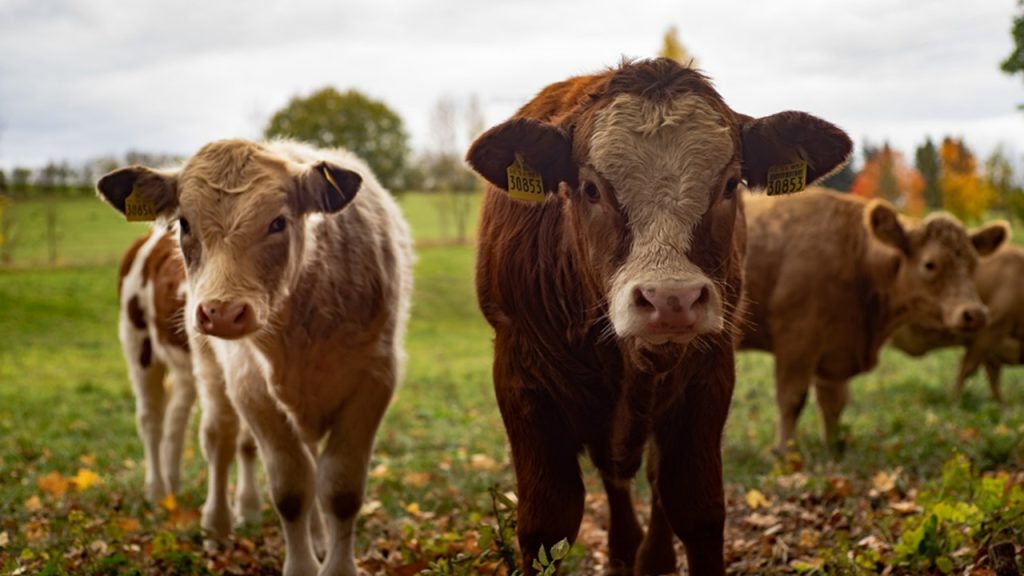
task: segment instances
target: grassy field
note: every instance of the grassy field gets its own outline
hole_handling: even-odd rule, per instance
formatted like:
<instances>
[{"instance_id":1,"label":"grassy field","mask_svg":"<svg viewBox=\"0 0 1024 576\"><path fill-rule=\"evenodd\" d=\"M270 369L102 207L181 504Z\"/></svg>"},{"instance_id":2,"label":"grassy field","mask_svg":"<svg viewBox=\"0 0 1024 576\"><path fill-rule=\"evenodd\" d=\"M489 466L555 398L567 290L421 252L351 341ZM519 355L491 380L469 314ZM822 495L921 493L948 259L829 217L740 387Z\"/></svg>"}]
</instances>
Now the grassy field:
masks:
<instances>
[{"instance_id":1,"label":"grassy field","mask_svg":"<svg viewBox=\"0 0 1024 576\"><path fill-rule=\"evenodd\" d=\"M116 262L120 252L142 228L125 224L98 200L82 199L59 204L61 268L38 268L46 258L45 236L35 232L46 206L31 203L17 206L19 227L14 270L0 271L0 574L271 574L280 569L283 547L272 508L264 502L264 521L216 547L204 548L196 520L205 490L205 472L193 429L186 455L185 488L175 501L151 508L142 502L142 447L135 433L132 398L116 337ZM946 395L958 362L958 352L948 350L917 361L887 349L877 370L852 382L853 401L844 419L850 441L845 459L834 464L825 457L816 410L810 402L801 422L802 461L778 462L770 452L775 424L771 357L758 353L740 353L738 384L726 433L725 459L730 511L726 552L734 573L878 573L888 566L895 573L991 573L986 554L994 544L1009 540L1021 549L1024 524L1024 368L1004 372L1005 407L993 406L980 376L972 380L964 397L954 402ZM505 574L503 562L514 482L490 380L491 332L477 312L471 281L472 248L444 241L435 198L409 193L401 201L419 242L413 315L408 335L408 375L381 429L359 535L362 568L372 574ZM602 567L606 516L597 478L588 472L587 518L569 560L570 572L586 574Z\"/></svg>"}]
</instances>

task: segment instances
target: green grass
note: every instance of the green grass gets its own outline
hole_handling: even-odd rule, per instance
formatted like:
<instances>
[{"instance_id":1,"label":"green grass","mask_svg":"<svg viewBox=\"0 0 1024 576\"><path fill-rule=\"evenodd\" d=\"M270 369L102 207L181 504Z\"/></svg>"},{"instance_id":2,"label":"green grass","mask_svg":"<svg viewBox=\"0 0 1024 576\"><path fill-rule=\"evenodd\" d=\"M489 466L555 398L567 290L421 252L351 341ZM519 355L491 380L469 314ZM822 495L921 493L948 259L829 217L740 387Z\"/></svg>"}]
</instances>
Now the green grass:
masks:
<instances>
[{"instance_id":1,"label":"green grass","mask_svg":"<svg viewBox=\"0 0 1024 576\"><path fill-rule=\"evenodd\" d=\"M141 447L135 432L132 396L116 337L116 259L140 228L119 222L111 210L94 200L62 203L70 242L65 262L85 265L0 271L0 528L9 542L0 545L0 572L26 566L52 573L200 573L207 564L218 567L255 541L244 573L273 573L283 557L275 516L266 503L263 525L233 540L233 552L203 552L194 514L204 498L205 472L193 427L178 512L143 505ZM419 242L413 314L407 340L408 374L380 430L367 499L374 509L360 519L359 545L365 566L427 568L425 559L472 549L464 540L494 518L488 489L495 484L502 493L514 487L502 425L494 400L490 372L491 332L478 313L472 282L472 247L441 242L434 199L412 194L401 200ZM900 469L904 489L932 486L953 454L965 454L978 470L1020 472L1024 467L1024 368L1004 370L1005 408L993 406L981 376L973 378L963 399L952 402L947 395L960 355L950 350L916 360L887 349L877 370L851 382L852 403L843 419L851 442L844 460L837 464L826 459L814 399L809 401L799 429L808 488L795 499L797 509L814 509L836 477L848 478L864 499L875 473ZM780 502L789 496L775 485L781 471L770 451L776 425L770 356L753 352L739 354L738 383L726 432L725 467L731 495L757 488ZM69 477L83 467L101 475L102 485L56 498L40 490L39 479L54 471ZM901 530L887 515L858 528L872 534ZM44 254L26 231L22 265L38 262L33 254ZM730 499L730 517L739 531L747 512L741 500ZM955 502L971 502L969 493L950 493ZM853 515L860 499L837 507ZM600 501L590 501L587 513L600 514ZM125 528L124 519L140 519L140 527ZM595 492L600 483L588 472L588 486ZM110 546L102 553L89 547L99 541Z\"/></svg>"}]
</instances>

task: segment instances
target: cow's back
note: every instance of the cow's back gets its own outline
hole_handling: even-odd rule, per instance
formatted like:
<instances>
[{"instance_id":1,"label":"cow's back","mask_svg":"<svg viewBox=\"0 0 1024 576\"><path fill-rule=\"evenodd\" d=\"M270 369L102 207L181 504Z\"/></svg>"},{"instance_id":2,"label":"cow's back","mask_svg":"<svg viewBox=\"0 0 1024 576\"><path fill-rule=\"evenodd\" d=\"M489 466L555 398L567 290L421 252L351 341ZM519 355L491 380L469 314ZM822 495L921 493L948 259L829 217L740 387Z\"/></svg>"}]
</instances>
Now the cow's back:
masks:
<instances>
[{"instance_id":1,"label":"cow's back","mask_svg":"<svg viewBox=\"0 0 1024 576\"><path fill-rule=\"evenodd\" d=\"M858 198L821 189L811 189L791 196L771 197L760 195L746 195L748 231L745 283L746 313L740 347L777 352L782 348L817 349L825 372L849 372L870 359L874 347L869 318L872 314L872 278L864 263L870 241L863 224L865 202Z\"/></svg>"},{"instance_id":2,"label":"cow's back","mask_svg":"<svg viewBox=\"0 0 1024 576\"><path fill-rule=\"evenodd\" d=\"M975 276L976 284L981 298L989 308L990 323L1000 326L1010 336L1019 340L1024 340L1024 268L1024 247L1008 244L994 254L980 260Z\"/></svg>"}]
</instances>

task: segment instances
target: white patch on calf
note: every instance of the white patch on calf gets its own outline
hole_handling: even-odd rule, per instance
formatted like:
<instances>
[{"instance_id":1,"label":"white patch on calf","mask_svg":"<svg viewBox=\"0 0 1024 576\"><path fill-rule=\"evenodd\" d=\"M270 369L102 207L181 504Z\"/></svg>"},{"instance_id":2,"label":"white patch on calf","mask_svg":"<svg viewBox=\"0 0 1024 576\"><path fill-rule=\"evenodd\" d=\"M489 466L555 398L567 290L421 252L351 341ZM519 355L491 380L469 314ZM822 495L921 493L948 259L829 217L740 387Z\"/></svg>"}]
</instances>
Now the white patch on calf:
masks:
<instances>
[{"instance_id":1,"label":"white patch on calf","mask_svg":"<svg viewBox=\"0 0 1024 576\"><path fill-rule=\"evenodd\" d=\"M709 283L709 278L685 256L692 243L694 230L709 208L724 170L735 153L729 125L700 95L685 95L668 102L656 103L637 95L623 93L598 115L590 147L590 157L593 167L615 188L617 199L628 218L633 237L632 250L611 284L610 318L620 338L641 332L643 321L631 314L634 287L641 284L669 282L690 285ZM712 285L705 319L697 329L698 334L722 329L721 297Z\"/></svg>"}]
</instances>

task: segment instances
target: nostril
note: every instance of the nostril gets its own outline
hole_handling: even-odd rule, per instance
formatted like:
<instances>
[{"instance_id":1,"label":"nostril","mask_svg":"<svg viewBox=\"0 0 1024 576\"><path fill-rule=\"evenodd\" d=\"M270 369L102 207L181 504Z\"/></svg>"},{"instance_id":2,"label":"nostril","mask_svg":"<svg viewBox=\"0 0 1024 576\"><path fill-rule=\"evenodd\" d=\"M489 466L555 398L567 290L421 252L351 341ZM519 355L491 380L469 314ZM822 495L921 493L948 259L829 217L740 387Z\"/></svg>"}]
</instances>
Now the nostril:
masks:
<instances>
[{"instance_id":1,"label":"nostril","mask_svg":"<svg viewBox=\"0 0 1024 576\"><path fill-rule=\"evenodd\" d=\"M200 324L206 324L210 322L210 317L205 308L206 307L201 305L197 307L197 318Z\"/></svg>"},{"instance_id":2,"label":"nostril","mask_svg":"<svg viewBox=\"0 0 1024 576\"><path fill-rule=\"evenodd\" d=\"M649 298L653 298L655 294L655 289L642 289L639 287L635 287L633 293L633 303L637 308L649 310L653 310L656 308Z\"/></svg>"},{"instance_id":3,"label":"nostril","mask_svg":"<svg viewBox=\"0 0 1024 576\"><path fill-rule=\"evenodd\" d=\"M701 290L700 295L691 308L706 305L710 298L710 292L707 286L703 286Z\"/></svg>"},{"instance_id":4,"label":"nostril","mask_svg":"<svg viewBox=\"0 0 1024 576\"><path fill-rule=\"evenodd\" d=\"M247 317L249 310L248 305L243 305L237 315L233 318L233 323L237 325L241 325L246 323Z\"/></svg>"}]
</instances>

